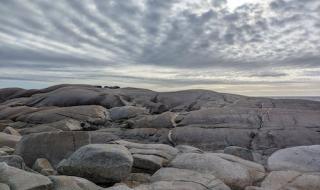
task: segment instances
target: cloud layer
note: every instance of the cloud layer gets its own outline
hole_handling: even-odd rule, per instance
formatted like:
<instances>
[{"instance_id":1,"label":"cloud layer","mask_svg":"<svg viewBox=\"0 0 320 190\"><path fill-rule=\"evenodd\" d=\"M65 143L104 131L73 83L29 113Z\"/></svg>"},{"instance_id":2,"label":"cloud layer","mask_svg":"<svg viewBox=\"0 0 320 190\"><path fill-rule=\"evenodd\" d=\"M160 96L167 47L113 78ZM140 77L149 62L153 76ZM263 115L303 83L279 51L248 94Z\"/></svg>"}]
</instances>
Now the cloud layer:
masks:
<instances>
[{"instance_id":1,"label":"cloud layer","mask_svg":"<svg viewBox=\"0 0 320 190\"><path fill-rule=\"evenodd\" d=\"M268 0L261 3L247 3L235 9L229 9L233 0L165 0L55 0L2 0L0 8L0 87L18 84L23 87L43 86L58 83L85 83L142 87L163 90L194 88L204 88L221 91L255 95L320 95L320 0Z\"/></svg>"}]
</instances>

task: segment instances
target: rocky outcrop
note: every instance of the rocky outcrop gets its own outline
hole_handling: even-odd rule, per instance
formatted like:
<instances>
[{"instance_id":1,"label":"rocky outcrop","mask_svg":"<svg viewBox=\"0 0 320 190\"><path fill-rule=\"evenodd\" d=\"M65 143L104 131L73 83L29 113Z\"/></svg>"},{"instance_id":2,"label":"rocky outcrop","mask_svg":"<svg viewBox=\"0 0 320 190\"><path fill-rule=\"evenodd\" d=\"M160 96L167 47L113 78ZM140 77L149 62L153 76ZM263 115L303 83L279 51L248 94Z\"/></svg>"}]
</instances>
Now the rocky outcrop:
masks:
<instances>
[{"instance_id":1,"label":"rocky outcrop","mask_svg":"<svg viewBox=\"0 0 320 190\"><path fill-rule=\"evenodd\" d=\"M121 145L94 144L90 144L80 148L75 152L68 158L60 162L57 168L58 172L64 175L83 177L97 183L105 184L119 182L124 179L130 174L133 163L133 159L128 149Z\"/></svg>"}]
</instances>

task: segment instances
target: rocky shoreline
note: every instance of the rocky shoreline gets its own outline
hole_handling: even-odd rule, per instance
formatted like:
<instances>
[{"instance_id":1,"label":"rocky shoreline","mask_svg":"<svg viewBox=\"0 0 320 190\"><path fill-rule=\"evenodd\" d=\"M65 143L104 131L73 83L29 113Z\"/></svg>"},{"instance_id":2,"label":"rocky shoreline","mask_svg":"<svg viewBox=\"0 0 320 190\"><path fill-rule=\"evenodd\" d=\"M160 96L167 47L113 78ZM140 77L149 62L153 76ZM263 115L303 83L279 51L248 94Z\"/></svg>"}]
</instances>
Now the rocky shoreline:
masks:
<instances>
[{"instance_id":1,"label":"rocky shoreline","mask_svg":"<svg viewBox=\"0 0 320 190\"><path fill-rule=\"evenodd\" d=\"M204 90L190 90L174 92L157 92L145 89L94 86L86 85L59 85L39 90L28 90L16 88L0 89L0 143L0 190L129 190L289 190L320 190L320 102L305 100L258 98L227 94Z\"/></svg>"}]
</instances>

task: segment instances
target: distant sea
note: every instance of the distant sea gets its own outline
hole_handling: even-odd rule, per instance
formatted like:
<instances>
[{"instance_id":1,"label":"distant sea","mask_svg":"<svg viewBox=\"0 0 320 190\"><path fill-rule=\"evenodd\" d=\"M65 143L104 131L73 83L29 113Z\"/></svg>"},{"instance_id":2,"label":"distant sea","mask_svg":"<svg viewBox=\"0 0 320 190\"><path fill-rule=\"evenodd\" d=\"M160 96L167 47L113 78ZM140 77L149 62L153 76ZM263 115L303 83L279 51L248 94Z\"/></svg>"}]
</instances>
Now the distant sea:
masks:
<instances>
[{"instance_id":1,"label":"distant sea","mask_svg":"<svg viewBox=\"0 0 320 190\"><path fill-rule=\"evenodd\" d=\"M316 101L320 101L320 96L273 96L269 98L280 99L296 99L309 100Z\"/></svg>"}]
</instances>

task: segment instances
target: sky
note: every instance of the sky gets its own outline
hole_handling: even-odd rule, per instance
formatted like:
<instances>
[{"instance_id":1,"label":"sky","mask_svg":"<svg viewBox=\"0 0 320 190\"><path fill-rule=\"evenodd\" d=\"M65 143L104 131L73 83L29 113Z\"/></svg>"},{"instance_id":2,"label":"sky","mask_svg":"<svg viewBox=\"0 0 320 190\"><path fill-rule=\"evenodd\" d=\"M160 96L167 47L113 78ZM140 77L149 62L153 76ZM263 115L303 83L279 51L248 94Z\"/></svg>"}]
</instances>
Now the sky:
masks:
<instances>
[{"instance_id":1,"label":"sky","mask_svg":"<svg viewBox=\"0 0 320 190\"><path fill-rule=\"evenodd\" d=\"M320 0L314 0L80 0L0 0L0 88L11 87L40 88L63 83L78 83L99 85L146 88L159 91L171 91L187 89L203 89L254 96L320 96Z\"/></svg>"}]
</instances>

